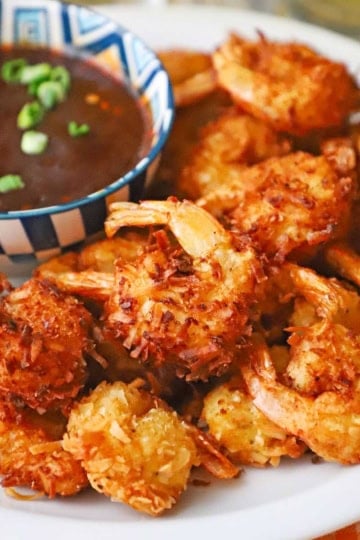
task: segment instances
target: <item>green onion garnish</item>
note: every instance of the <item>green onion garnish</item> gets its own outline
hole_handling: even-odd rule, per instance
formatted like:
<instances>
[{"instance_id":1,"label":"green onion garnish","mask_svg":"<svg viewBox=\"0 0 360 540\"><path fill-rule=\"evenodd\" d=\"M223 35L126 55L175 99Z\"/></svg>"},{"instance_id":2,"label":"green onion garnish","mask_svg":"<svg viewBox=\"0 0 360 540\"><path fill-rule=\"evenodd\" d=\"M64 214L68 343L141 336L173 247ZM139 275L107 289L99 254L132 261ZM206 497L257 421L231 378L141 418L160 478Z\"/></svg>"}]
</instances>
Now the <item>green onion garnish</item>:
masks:
<instances>
[{"instance_id":1,"label":"green onion garnish","mask_svg":"<svg viewBox=\"0 0 360 540\"><path fill-rule=\"evenodd\" d=\"M61 66L55 66L51 71L50 76L50 80L61 84L65 92L69 91L71 80L70 74L69 72L65 67Z\"/></svg>"},{"instance_id":2,"label":"green onion garnish","mask_svg":"<svg viewBox=\"0 0 360 540\"><path fill-rule=\"evenodd\" d=\"M28 93L33 96L36 97L38 88L43 81L34 81L28 85Z\"/></svg>"},{"instance_id":3,"label":"green onion garnish","mask_svg":"<svg viewBox=\"0 0 360 540\"><path fill-rule=\"evenodd\" d=\"M23 106L18 114L17 119L17 127L20 129L28 129L33 127L37 125L42 119L44 115L44 110L41 104L37 101L32 101L34 102L27 103Z\"/></svg>"},{"instance_id":4,"label":"green onion garnish","mask_svg":"<svg viewBox=\"0 0 360 540\"><path fill-rule=\"evenodd\" d=\"M0 177L0 193L4 194L10 191L17 190L21 189L25 187L25 185L20 175L12 174L7 174Z\"/></svg>"},{"instance_id":5,"label":"green onion garnish","mask_svg":"<svg viewBox=\"0 0 360 540\"><path fill-rule=\"evenodd\" d=\"M1 68L1 74L4 81L12 83L16 83L20 82L21 74L22 76L22 71L27 64L25 59L20 58L16 59L10 60L4 63Z\"/></svg>"},{"instance_id":6,"label":"green onion garnish","mask_svg":"<svg viewBox=\"0 0 360 540\"><path fill-rule=\"evenodd\" d=\"M62 85L58 82L54 81L46 81L41 83L38 87L36 95L39 100L43 106L47 109L51 109L58 103L64 100L65 96L65 92Z\"/></svg>"},{"instance_id":7,"label":"green onion garnish","mask_svg":"<svg viewBox=\"0 0 360 540\"><path fill-rule=\"evenodd\" d=\"M44 133L35 130L26 131L22 136L21 141L21 149L25 154L34 155L43 153L47 146L48 142L48 136Z\"/></svg>"},{"instance_id":8,"label":"green onion garnish","mask_svg":"<svg viewBox=\"0 0 360 540\"><path fill-rule=\"evenodd\" d=\"M70 121L68 124L68 133L73 137L77 137L85 135L89 133L90 129L89 125L85 123L81 124L79 124L74 121Z\"/></svg>"},{"instance_id":9,"label":"green onion garnish","mask_svg":"<svg viewBox=\"0 0 360 540\"><path fill-rule=\"evenodd\" d=\"M34 82L39 81L43 81L49 79L52 68L50 64L43 62L45 63L40 63L32 65L28 65L24 67L21 71L20 78L20 83L27 85Z\"/></svg>"}]
</instances>

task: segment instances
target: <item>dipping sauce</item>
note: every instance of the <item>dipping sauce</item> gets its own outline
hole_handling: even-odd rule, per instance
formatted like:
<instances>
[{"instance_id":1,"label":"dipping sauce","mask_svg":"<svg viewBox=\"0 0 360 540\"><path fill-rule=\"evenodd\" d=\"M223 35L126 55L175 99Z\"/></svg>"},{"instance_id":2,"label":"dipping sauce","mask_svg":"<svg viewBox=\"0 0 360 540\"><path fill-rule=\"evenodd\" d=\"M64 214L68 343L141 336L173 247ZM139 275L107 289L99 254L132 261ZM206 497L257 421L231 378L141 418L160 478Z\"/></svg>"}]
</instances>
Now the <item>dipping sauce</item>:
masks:
<instances>
[{"instance_id":1,"label":"dipping sauce","mask_svg":"<svg viewBox=\"0 0 360 540\"><path fill-rule=\"evenodd\" d=\"M130 170L146 153L150 145L150 121L146 110L130 92L122 82L90 61L64 55L48 49L0 48L0 65L11 59L23 58L30 64L47 62L53 66L64 66L71 74L71 84L66 99L47 111L36 129L48 135L48 144L44 152L38 155L26 155L21 149L22 130L17 127L17 117L24 104L34 100L26 85L6 82L0 78L0 119L1 123L0 138L0 177L7 175L20 175L25 187L0 194L0 211L21 210L59 204L83 197L100 189L113 182ZM69 122L89 125L89 132L82 136L72 137L68 132Z\"/></svg>"}]
</instances>

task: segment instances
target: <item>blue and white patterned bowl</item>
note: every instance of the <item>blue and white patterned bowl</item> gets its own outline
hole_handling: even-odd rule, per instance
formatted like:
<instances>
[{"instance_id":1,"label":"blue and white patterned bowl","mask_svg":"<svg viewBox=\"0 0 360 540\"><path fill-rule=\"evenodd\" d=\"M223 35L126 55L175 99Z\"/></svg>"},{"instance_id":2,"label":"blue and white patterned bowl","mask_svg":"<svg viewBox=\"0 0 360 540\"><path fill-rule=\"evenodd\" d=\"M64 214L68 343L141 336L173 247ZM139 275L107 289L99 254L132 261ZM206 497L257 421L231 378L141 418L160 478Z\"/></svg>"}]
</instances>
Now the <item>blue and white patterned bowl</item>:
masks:
<instances>
[{"instance_id":1,"label":"blue and white patterned bowl","mask_svg":"<svg viewBox=\"0 0 360 540\"><path fill-rule=\"evenodd\" d=\"M153 173L161 151L170 131L174 114L172 89L167 74L158 58L136 35L104 16L88 8L53 0L0 0L0 44L29 43L48 47L77 55L94 57L105 67L115 68L123 81L135 90L136 94L147 102L151 113L153 138L149 152L132 170L100 191L66 204L31 210L0 213L0 271L13 275L22 275L37 264L68 249L73 249L99 234L103 228L109 202L116 200L138 200L142 195L145 184Z\"/></svg>"}]
</instances>

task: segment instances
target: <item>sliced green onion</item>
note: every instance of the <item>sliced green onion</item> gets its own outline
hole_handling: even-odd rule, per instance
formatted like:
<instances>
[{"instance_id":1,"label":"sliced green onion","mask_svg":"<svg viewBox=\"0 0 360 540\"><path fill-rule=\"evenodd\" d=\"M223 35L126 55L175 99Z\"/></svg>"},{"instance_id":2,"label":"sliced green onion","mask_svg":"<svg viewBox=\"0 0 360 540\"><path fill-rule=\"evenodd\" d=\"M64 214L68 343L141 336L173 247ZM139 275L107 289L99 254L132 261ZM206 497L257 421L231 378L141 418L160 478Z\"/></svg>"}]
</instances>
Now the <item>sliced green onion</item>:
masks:
<instances>
[{"instance_id":1,"label":"sliced green onion","mask_svg":"<svg viewBox=\"0 0 360 540\"><path fill-rule=\"evenodd\" d=\"M12 83L16 83L20 82L20 77L21 79L23 69L27 64L26 60L21 58L10 60L2 64L1 70L1 74L4 81Z\"/></svg>"},{"instance_id":2,"label":"sliced green onion","mask_svg":"<svg viewBox=\"0 0 360 540\"><path fill-rule=\"evenodd\" d=\"M10 191L17 190L21 189L25 187L25 185L20 175L12 174L7 174L0 177L0 193L4 194Z\"/></svg>"},{"instance_id":3,"label":"sliced green onion","mask_svg":"<svg viewBox=\"0 0 360 540\"><path fill-rule=\"evenodd\" d=\"M18 114L17 119L17 127L20 129L28 129L33 127L37 125L42 119L44 115L44 110L41 104L37 101L33 101L24 105Z\"/></svg>"},{"instance_id":4,"label":"sliced green onion","mask_svg":"<svg viewBox=\"0 0 360 540\"><path fill-rule=\"evenodd\" d=\"M33 155L40 154L44 152L48 144L48 136L44 133L35 130L26 131L22 136L21 141L21 150L26 154Z\"/></svg>"},{"instance_id":5,"label":"sliced green onion","mask_svg":"<svg viewBox=\"0 0 360 540\"><path fill-rule=\"evenodd\" d=\"M49 79L52 68L50 64L43 62L45 63L40 63L32 65L28 65L24 67L21 71L20 78L20 83L27 85L37 81L43 81Z\"/></svg>"},{"instance_id":6,"label":"sliced green onion","mask_svg":"<svg viewBox=\"0 0 360 540\"><path fill-rule=\"evenodd\" d=\"M36 97L38 88L43 81L34 81L28 85L28 93L33 96Z\"/></svg>"},{"instance_id":7,"label":"sliced green onion","mask_svg":"<svg viewBox=\"0 0 360 540\"><path fill-rule=\"evenodd\" d=\"M58 82L54 81L45 81L40 84L37 90L37 96L42 105L47 109L51 109L58 103L64 100L65 96L65 92L62 85Z\"/></svg>"},{"instance_id":8,"label":"sliced green onion","mask_svg":"<svg viewBox=\"0 0 360 540\"><path fill-rule=\"evenodd\" d=\"M89 133L90 129L89 125L85 123L81 124L76 123L75 121L72 121L68 123L68 133L73 137L77 137L85 135Z\"/></svg>"},{"instance_id":9,"label":"sliced green onion","mask_svg":"<svg viewBox=\"0 0 360 540\"><path fill-rule=\"evenodd\" d=\"M69 91L71 81L71 77L69 72L65 67L61 66L55 66L51 71L50 76L50 80L61 84L65 92Z\"/></svg>"}]
</instances>

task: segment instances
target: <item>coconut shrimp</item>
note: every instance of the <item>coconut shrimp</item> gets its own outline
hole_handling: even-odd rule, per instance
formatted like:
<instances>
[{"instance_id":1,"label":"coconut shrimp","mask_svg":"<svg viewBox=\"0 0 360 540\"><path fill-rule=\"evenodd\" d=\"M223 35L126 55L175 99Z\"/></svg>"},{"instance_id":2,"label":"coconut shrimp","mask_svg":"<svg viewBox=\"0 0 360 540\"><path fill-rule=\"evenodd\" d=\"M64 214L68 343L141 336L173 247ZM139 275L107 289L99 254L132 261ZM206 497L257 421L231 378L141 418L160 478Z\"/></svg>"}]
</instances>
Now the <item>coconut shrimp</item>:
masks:
<instances>
[{"instance_id":1,"label":"coconut shrimp","mask_svg":"<svg viewBox=\"0 0 360 540\"><path fill-rule=\"evenodd\" d=\"M282 262L286 256L297 250L299 256L309 256L307 252L312 248L333 238L345 234L349 218L353 193L353 169L348 170L346 175L338 172L338 168L333 165L334 155L331 162L324 156L316 156L303 152L296 152L282 157L270 158L258 164L243 170L238 179L225 187L219 188L198 200L197 204L228 223L231 230L242 238L250 238L259 251L278 262Z\"/></svg>"},{"instance_id":2,"label":"coconut shrimp","mask_svg":"<svg viewBox=\"0 0 360 540\"><path fill-rule=\"evenodd\" d=\"M250 306L253 301L253 293L256 280L261 278L261 270L252 247L235 248L231 233L227 232L210 214L187 201L181 202L174 199L165 201L146 201L140 204L130 203L114 203L105 226L106 232L110 236L123 226L136 226L167 225L178 243L174 244L164 228L155 233L156 244L134 263L117 262L115 276L116 285L105 307L105 313L107 324L123 342L134 358L153 361L157 365L168 362L176 365L178 376L185 376L187 380L206 379L211 375L221 374L232 361L237 343L249 330L247 326Z\"/></svg>"},{"instance_id":3,"label":"coconut shrimp","mask_svg":"<svg viewBox=\"0 0 360 540\"><path fill-rule=\"evenodd\" d=\"M70 296L65 295L48 283L32 279L8 294L2 301L0 307L0 394L14 397L40 412L53 407L66 408L84 386L87 375L87 368L84 355L92 352L93 344L90 335L92 324L92 317L82 304Z\"/></svg>"},{"instance_id":4,"label":"coconut shrimp","mask_svg":"<svg viewBox=\"0 0 360 540\"><path fill-rule=\"evenodd\" d=\"M177 49L175 50L164 50L158 52L159 57L169 74L173 86L175 105L179 107L195 103L215 91L217 85L216 78L210 55L199 51Z\"/></svg>"},{"instance_id":5,"label":"coconut shrimp","mask_svg":"<svg viewBox=\"0 0 360 540\"><path fill-rule=\"evenodd\" d=\"M202 419L207 423L210 432L222 447L226 448L232 459L243 464L255 466L264 466L269 463L273 466L277 466L282 456L289 456L293 458L298 458L304 453L305 445L268 419L254 404L247 392L241 377L237 376L214 389L204 398L204 407L202 411Z\"/></svg>"},{"instance_id":6,"label":"coconut shrimp","mask_svg":"<svg viewBox=\"0 0 360 540\"><path fill-rule=\"evenodd\" d=\"M184 166L190 158L193 148L199 139L201 130L205 125L216 118L232 105L230 98L225 91L219 89L205 97L199 102L177 109L171 132L162 152L160 162L153 179L147 189L147 199L165 199L169 196L174 195L183 198L184 196L179 187L179 180L181 172Z\"/></svg>"},{"instance_id":7,"label":"coconut shrimp","mask_svg":"<svg viewBox=\"0 0 360 540\"><path fill-rule=\"evenodd\" d=\"M308 327L323 320L327 320L337 324L341 324L352 331L359 332L360 328L358 314L360 310L360 297L355 289L346 282L333 278L328 278L318 274L314 270L291 263L285 263L257 287L257 294L258 302L252 316L256 330L262 334L268 343L284 342L284 335L288 335L289 327Z\"/></svg>"},{"instance_id":8,"label":"coconut shrimp","mask_svg":"<svg viewBox=\"0 0 360 540\"><path fill-rule=\"evenodd\" d=\"M40 279L45 279L55 284L61 291L87 298L93 301L102 303L108 299L114 284L115 261L121 259L128 261L135 261L149 241L147 236L132 231L128 231L120 237L103 239L87 246L78 253L70 252L46 261L35 270L34 276Z\"/></svg>"},{"instance_id":9,"label":"coconut shrimp","mask_svg":"<svg viewBox=\"0 0 360 540\"><path fill-rule=\"evenodd\" d=\"M200 466L202 459L197 447L197 440L193 435L193 427L189 427L167 406L143 390L136 387L135 383L128 385L122 382L116 382L112 384L101 383L88 397L84 398L75 406L70 415L67 432L63 440L63 447L77 459L81 461L93 488L119 502L126 503L135 509L155 516L171 508L186 488L192 466Z\"/></svg>"},{"instance_id":10,"label":"coconut shrimp","mask_svg":"<svg viewBox=\"0 0 360 540\"><path fill-rule=\"evenodd\" d=\"M295 312L290 320L290 324L294 326L301 326L304 319L314 322L325 319L334 323L343 325L347 328L357 333L360 332L360 323L359 319L360 305L360 297L355 289L350 286L345 282L340 281L335 278L327 278L318 274L311 269L288 263L286 267L292 280L294 288L294 292L299 296L303 298L303 302L295 305ZM301 314L296 312L296 308L301 311ZM305 307L308 303L312 308Z\"/></svg>"},{"instance_id":11,"label":"coconut shrimp","mask_svg":"<svg viewBox=\"0 0 360 540\"><path fill-rule=\"evenodd\" d=\"M213 61L217 76L218 84L229 92L234 102L250 114L268 123L275 129L296 135L300 135L312 130L342 125L357 105L358 93L354 79L349 73L345 65L325 58L310 48L300 43L284 43L269 41L260 33L258 41L248 41L235 34L231 34L226 42L221 45L213 54Z\"/></svg>"},{"instance_id":12,"label":"coconut shrimp","mask_svg":"<svg viewBox=\"0 0 360 540\"><path fill-rule=\"evenodd\" d=\"M179 187L186 196L195 199L205 195L219 187L224 186L236 180L245 166L253 164L273 156L283 155L290 152L291 144L287 138L278 134L270 127L264 123L233 108L229 108L215 120L207 124L202 130L199 141L193 149L190 158L180 174Z\"/></svg>"},{"instance_id":13,"label":"coconut shrimp","mask_svg":"<svg viewBox=\"0 0 360 540\"><path fill-rule=\"evenodd\" d=\"M359 375L360 337L342 326L327 321L323 321L317 325L306 330L299 330L295 338L291 339L290 360L287 370L287 376L278 377L269 352L265 344L256 344L249 353L250 363L241 368L249 392L255 406L273 422L290 434L302 440L315 453L326 460L347 464L360 463L360 393Z\"/></svg>"},{"instance_id":14,"label":"coconut shrimp","mask_svg":"<svg viewBox=\"0 0 360 540\"><path fill-rule=\"evenodd\" d=\"M79 462L69 453L63 450L61 444L62 436L66 426L66 420L59 414L50 414L41 415L26 408L17 408L11 403L1 399L0 404L0 474L2 478L1 485L6 488L25 487L32 489L51 498L56 495L69 496L77 493L88 485L87 477Z\"/></svg>"}]
</instances>

